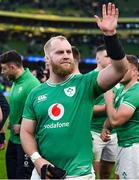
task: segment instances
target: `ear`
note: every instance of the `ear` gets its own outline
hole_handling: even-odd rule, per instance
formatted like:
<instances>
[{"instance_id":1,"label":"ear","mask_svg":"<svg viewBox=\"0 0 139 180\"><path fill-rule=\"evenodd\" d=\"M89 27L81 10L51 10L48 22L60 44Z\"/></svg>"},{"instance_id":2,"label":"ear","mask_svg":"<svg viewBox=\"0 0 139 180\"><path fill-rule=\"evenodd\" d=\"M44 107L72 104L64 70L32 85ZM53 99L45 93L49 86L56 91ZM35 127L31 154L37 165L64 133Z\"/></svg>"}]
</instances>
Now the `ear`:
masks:
<instances>
[{"instance_id":1,"label":"ear","mask_svg":"<svg viewBox=\"0 0 139 180\"><path fill-rule=\"evenodd\" d=\"M45 55L45 63L48 64L49 64L50 60L49 56L47 55Z\"/></svg>"},{"instance_id":2,"label":"ear","mask_svg":"<svg viewBox=\"0 0 139 180\"><path fill-rule=\"evenodd\" d=\"M15 64L11 64L10 66L12 70L18 69L17 68L17 66Z\"/></svg>"},{"instance_id":3,"label":"ear","mask_svg":"<svg viewBox=\"0 0 139 180\"><path fill-rule=\"evenodd\" d=\"M49 70L49 64L47 59L45 62L45 70Z\"/></svg>"}]
</instances>

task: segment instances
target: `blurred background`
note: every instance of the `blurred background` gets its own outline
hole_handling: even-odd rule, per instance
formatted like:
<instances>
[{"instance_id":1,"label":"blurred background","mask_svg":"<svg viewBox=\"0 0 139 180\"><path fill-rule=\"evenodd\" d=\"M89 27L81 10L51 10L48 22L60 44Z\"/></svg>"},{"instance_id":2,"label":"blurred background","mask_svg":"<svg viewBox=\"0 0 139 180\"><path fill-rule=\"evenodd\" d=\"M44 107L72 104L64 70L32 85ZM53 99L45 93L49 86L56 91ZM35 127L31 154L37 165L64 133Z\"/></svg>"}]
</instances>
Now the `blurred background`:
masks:
<instances>
[{"instance_id":1,"label":"blurred background","mask_svg":"<svg viewBox=\"0 0 139 180\"><path fill-rule=\"evenodd\" d=\"M41 68L44 69L44 58L43 47L46 41L51 37L57 35L65 35L71 43L73 45L78 47L80 51L81 55L80 69L83 74L95 68L96 66L95 56L96 46L100 45L103 41L102 33L97 26L95 19L93 18L95 14L101 16L101 8L103 3L107 3L110 1L102 0L35 0L0 0L0 54L6 51L13 49L17 50L21 54L23 58L24 66L28 67L32 70ZM125 49L126 53L135 55L139 56L139 9L138 0L113 0L110 2L114 2L120 10L120 17L118 27L118 32L123 45ZM5 90L8 86L12 85L0 76L1 88Z\"/></svg>"}]
</instances>

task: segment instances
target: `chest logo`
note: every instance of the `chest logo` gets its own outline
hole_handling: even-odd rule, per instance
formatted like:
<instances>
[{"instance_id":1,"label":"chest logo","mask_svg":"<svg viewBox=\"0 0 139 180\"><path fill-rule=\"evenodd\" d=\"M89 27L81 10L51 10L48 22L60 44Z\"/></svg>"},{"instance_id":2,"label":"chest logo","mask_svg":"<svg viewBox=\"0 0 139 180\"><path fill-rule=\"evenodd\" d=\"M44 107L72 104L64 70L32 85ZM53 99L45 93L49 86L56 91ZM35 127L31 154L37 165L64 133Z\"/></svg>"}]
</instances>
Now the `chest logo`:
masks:
<instances>
[{"instance_id":1,"label":"chest logo","mask_svg":"<svg viewBox=\"0 0 139 180\"><path fill-rule=\"evenodd\" d=\"M59 120L61 117L62 119L62 117L64 114L64 108L62 104L56 103L54 104L53 104L49 107L48 112L49 117L53 120Z\"/></svg>"},{"instance_id":2,"label":"chest logo","mask_svg":"<svg viewBox=\"0 0 139 180\"><path fill-rule=\"evenodd\" d=\"M70 97L74 96L74 95L76 91L76 87L67 87L69 88L65 88L64 91L66 95Z\"/></svg>"},{"instance_id":3,"label":"chest logo","mask_svg":"<svg viewBox=\"0 0 139 180\"><path fill-rule=\"evenodd\" d=\"M47 99L47 95L45 93L44 95L40 95L38 98L38 102L45 101Z\"/></svg>"}]
</instances>

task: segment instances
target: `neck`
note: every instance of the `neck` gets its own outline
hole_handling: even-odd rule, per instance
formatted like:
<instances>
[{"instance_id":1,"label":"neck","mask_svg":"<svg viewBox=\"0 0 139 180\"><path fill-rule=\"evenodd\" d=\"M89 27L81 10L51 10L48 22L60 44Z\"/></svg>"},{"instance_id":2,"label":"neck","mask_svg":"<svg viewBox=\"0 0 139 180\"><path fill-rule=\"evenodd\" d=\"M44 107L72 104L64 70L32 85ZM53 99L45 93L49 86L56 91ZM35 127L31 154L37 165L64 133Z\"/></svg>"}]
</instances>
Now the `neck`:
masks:
<instances>
[{"instance_id":1,"label":"neck","mask_svg":"<svg viewBox=\"0 0 139 180\"><path fill-rule=\"evenodd\" d=\"M24 68L22 67L20 68L18 68L15 73L16 80L24 71Z\"/></svg>"},{"instance_id":2,"label":"neck","mask_svg":"<svg viewBox=\"0 0 139 180\"><path fill-rule=\"evenodd\" d=\"M74 74L80 74L80 71L77 69L75 69L73 73Z\"/></svg>"},{"instance_id":3,"label":"neck","mask_svg":"<svg viewBox=\"0 0 139 180\"><path fill-rule=\"evenodd\" d=\"M125 91L127 89L137 82L137 79L134 79L132 80L126 84L124 86Z\"/></svg>"},{"instance_id":4,"label":"neck","mask_svg":"<svg viewBox=\"0 0 139 180\"><path fill-rule=\"evenodd\" d=\"M53 74L54 75L50 75L48 81L51 83L60 83L68 79L69 79L72 74L68 75L64 77L61 77L57 75Z\"/></svg>"}]
</instances>

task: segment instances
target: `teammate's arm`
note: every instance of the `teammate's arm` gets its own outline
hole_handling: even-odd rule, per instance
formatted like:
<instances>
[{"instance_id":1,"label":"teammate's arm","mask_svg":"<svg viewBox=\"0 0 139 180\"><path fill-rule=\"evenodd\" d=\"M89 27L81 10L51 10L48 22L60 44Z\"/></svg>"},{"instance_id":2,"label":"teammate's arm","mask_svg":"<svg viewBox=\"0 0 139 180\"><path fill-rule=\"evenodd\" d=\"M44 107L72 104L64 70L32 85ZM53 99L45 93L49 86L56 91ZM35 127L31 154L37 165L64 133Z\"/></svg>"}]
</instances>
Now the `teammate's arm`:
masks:
<instances>
[{"instance_id":1,"label":"teammate's arm","mask_svg":"<svg viewBox=\"0 0 139 180\"><path fill-rule=\"evenodd\" d=\"M0 123L2 121L3 117L2 110L0 106Z\"/></svg>"},{"instance_id":2,"label":"teammate's arm","mask_svg":"<svg viewBox=\"0 0 139 180\"><path fill-rule=\"evenodd\" d=\"M99 73L97 80L98 84L105 90L107 90L114 86L123 76L127 70L127 61L122 47L116 34L116 30L119 13L118 9L116 8L114 4L110 3L108 3L108 7L105 6L107 5L103 5L102 12L102 16L103 16L102 20L97 16L95 16L97 23L99 27L103 32L104 34L104 38L106 46L107 53L108 55L111 59L111 65L110 65L101 71Z\"/></svg>"},{"instance_id":3,"label":"teammate's arm","mask_svg":"<svg viewBox=\"0 0 139 180\"><path fill-rule=\"evenodd\" d=\"M119 106L120 107L116 109L114 106L113 100L114 102L113 94L112 90L108 91L107 91L104 96L105 98L107 108L105 109L107 109L107 113L109 120L110 123L112 127L116 127L120 126L125 123L131 118L134 113L135 109L130 106L129 106L125 104L124 103Z\"/></svg>"},{"instance_id":4,"label":"teammate's arm","mask_svg":"<svg viewBox=\"0 0 139 180\"><path fill-rule=\"evenodd\" d=\"M106 114L106 105L105 104L103 105L94 105L93 110L93 115L96 116L103 116L101 115Z\"/></svg>"}]
</instances>

